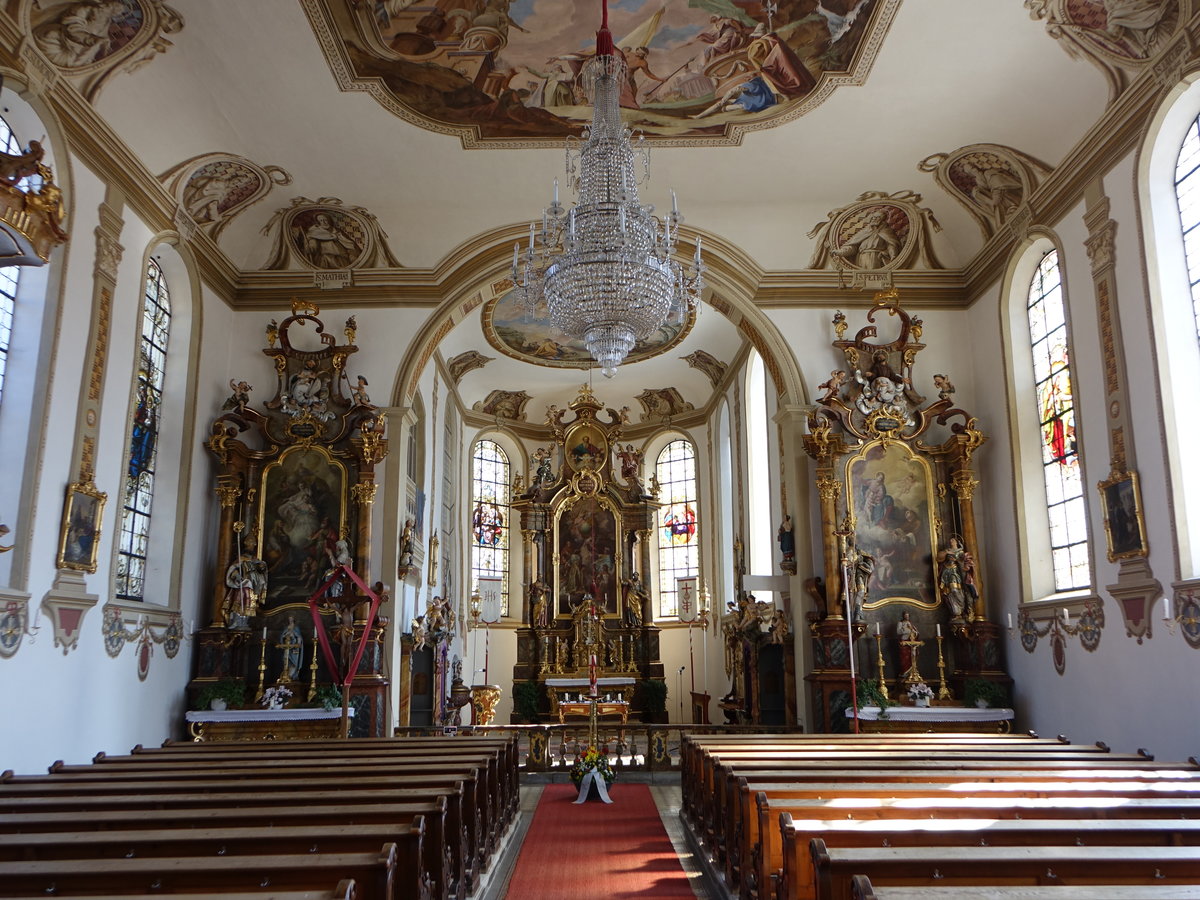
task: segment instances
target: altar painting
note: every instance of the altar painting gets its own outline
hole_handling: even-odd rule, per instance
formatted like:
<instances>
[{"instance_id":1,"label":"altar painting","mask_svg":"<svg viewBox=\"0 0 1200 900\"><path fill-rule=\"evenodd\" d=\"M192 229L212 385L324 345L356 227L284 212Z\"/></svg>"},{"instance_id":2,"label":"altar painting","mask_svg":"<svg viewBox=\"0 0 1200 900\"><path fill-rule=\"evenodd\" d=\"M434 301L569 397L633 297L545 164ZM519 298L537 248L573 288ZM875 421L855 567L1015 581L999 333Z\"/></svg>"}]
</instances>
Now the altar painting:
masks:
<instances>
[{"instance_id":1,"label":"altar painting","mask_svg":"<svg viewBox=\"0 0 1200 900\"><path fill-rule=\"evenodd\" d=\"M566 453L572 468L576 470L587 469L594 471L602 469L608 459L608 443L604 432L594 424L584 424L572 429L565 442Z\"/></svg>"},{"instance_id":2,"label":"altar painting","mask_svg":"<svg viewBox=\"0 0 1200 900\"><path fill-rule=\"evenodd\" d=\"M619 524L617 514L606 502L596 497L581 497L560 510L557 523L557 581L558 615L569 616L585 594L592 591L594 581L598 606L606 615L616 615L618 611L618 591L619 575L618 542Z\"/></svg>"},{"instance_id":3,"label":"altar painting","mask_svg":"<svg viewBox=\"0 0 1200 900\"><path fill-rule=\"evenodd\" d=\"M871 609L893 601L914 603L926 608L935 608L937 600L933 561L934 510L931 504L933 485L928 463L912 453L905 444L893 441L885 444L876 441L848 460L846 471L847 499L853 504L854 538L858 551L873 556L874 566L868 584L868 592L864 608Z\"/></svg>"},{"instance_id":4,"label":"altar painting","mask_svg":"<svg viewBox=\"0 0 1200 900\"><path fill-rule=\"evenodd\" d=\"M341 464L318 447L297 447L287 451L264 471L260 520L263 529L262 556L267 565L268 579L267 607L274 607L287 603L306 603L331 565L335 544L345 529L344 499L346 491L346 473Z\"/></svg>"}]
</instances>

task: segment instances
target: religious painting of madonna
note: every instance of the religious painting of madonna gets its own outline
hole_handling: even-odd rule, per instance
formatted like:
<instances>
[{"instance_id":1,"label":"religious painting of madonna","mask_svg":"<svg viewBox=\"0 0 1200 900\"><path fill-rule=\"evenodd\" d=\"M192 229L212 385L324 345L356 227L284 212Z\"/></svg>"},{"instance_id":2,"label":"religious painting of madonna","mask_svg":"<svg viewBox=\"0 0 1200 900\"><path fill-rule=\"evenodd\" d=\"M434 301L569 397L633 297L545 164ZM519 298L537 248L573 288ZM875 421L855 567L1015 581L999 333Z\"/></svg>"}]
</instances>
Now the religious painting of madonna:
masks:
<instances>
[{"instance_id":1,"label":"religious painting of madonna","mask_svg":"<svg viewBox=\"0 0 1200 900\"><path fill-rule=\"evenodd\" d=\"M95 573L97 569L97 551L100 536L102 515L107 495L97 490L94 484L73 483L68 486L64 510L57 567L65 569Z\"/></svg>"},{"instance_id":2,"label":"religious painting of madonna","mask_svg":"<svg viewBox=\"0 0 1200 900\"><path fill-rule=\"evenodd\" d=\"M871 558L865 562L869 572L865 608L874 608L890 600L914 601L930 609L937 603L933 564L932 516L931 502L932 486L927 463L899 442L874 442L848 460L846 472L847 499L853 503L855 549Z\"/></svg>"},{"instance_id":3,"label":"religious painting of madonna","mask_svg":"<svg viewBox=\"0 0 1200 900\"><path fill-rule=\"evenodd\" d=\"M268 573L267 608L275 608L288 603L305 603L333 565L336 543L345 527L346 472L343 466L319 448L293 447L264 470L260 518L263 531L262 552Z\"/></svg>"},{"instance_id":4,"label":"religious painting of madonna","mask_svg":"<svg viewBox=\"0 0 1200 900\"><path fill-rule=\"evenodd\" d=\"M559 615L569 615L585 594L595 589L598 605L607 615L617 614L618 581L617 562L617 521L615 512L595 497L583 497L560 512L557 527Z\"/></svg>"}]
</instances>

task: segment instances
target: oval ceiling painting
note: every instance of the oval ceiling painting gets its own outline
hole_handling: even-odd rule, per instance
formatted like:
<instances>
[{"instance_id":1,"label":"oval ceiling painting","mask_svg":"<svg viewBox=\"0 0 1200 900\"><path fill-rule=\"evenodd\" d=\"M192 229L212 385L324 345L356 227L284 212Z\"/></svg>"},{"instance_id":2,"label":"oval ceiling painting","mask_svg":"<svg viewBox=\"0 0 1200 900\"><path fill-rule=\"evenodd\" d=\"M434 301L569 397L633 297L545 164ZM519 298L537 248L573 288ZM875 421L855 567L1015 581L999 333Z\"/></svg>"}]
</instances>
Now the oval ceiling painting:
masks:
<instances>
[{"instance_id":1,"label":"oval ceiling painting","mask_svg":"<svg viewBox=\"0 0 1200 900\"><path fill-rule=\"evenodd\" d=\"M579 134L592 115L579 73L593 52L601 15L601 0L352 0L342 3L305 3L342 90L368 91L397 115L431 130L460 135L465 146L516 146ZM648 136L675 143L737 144L742 133L792 120L822 102L838 85L861 84L901 0L611 0L608 25L629 72L619 100L625 122Z\"/></svg>"},{"instance_id":2,"label":"oval ceiling painting","mask_svg":"<svg viewBox=\"0 0 1200 900\"><path fill-rule=\"evenodd\" d=\"M589 369L597 365L583 341L566 339L550 322L544 301L540 301L536 309L531 312L509 292L487 302L482 312L483 329L488 342L498 351L510 357L541 366ZM624 365L657 356L676 346L690 333L696 318L696 310L690 309L682 322L676 318L669 320L648 338L637 342L626 358Z\"/></svg>"}]
</instances>

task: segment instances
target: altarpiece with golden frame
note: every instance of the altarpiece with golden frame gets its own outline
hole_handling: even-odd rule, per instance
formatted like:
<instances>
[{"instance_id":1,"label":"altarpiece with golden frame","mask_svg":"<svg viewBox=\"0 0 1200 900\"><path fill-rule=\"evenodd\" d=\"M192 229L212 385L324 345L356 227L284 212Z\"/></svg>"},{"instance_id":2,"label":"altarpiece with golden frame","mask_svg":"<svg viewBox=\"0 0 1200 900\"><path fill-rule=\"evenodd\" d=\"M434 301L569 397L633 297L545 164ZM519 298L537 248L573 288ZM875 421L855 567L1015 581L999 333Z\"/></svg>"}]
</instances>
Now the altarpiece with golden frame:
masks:
<instances>
[{"instance_id":1,"label":"altarpiece with golden frame","mask_svg":"<svg viewBox=\"0 0 1200 900\"><path fill-rule=\"evenodd\" d=\"M249 700L258 700L271 685L291 690L290 706L311 705L323 687L335 681L320 650L308 599L320 593L319 613L332 644L341 644L344 667L361 641L367 641L350 688L355 713L352 735L383 736L386 686L383 645L388 620L375 618L365 638L367 599L351 578L337 575L344 565L366 583L371 583L371 508L376 493L375 468L388 453L384 419L367 395L367 379L349 375L346 364L357 351L355 317L346 320L343 345L326 328L314 303L293 300L290 317L267 324L264 353L272 362L275 378L274 394L258 407L251 403L251 384L231 378L231 394L212 423L205 445L216 460L215 490L221 506L212 576L211 622L196 634L198 651L189 696L218 681L243 681ZM386 598L386 589L376 581L374 591Z\"/></svg>"},{"instance_id":2,"label":"altarpiece with golden frame","mask_svg":"<svg viewBox=\"0 0 1200 900\"><path fill-rule=\"evenodd\" d=\"M649 589L650 541L658 505L636 471L627 470L619 480L612 464L626 420L626 412L604 407L586 384L566 410L551 406L546 417L554 442L552 453L546 454L527 488L519 491L511 506L520 515L525 571L529 573L513 681L538 684L540 708L556 719L561 712L559 703L586 692L588 686L563 683L588 680L593 655L601 679L600 694L609 698L612 713L625 718L637 680L663 678L664 670L659 655L659 628L653 624L653 606Z\"/></svg>"},{"instance_id":3,"label":"altarpiece with golden frame","mask_svg":"<svg viewBox=\"0 0 1200 900\"><path fill-rule=\"evenodd\" d=\"M901 308L897 291L877 293L865 325L847 340L848 321L839 311L833 321L837 339L831 343L844 357L846 368L832 371L809 417L804 449L814 459L823 533L823 573L807 582L817 609L808 615L813 644L813 667L806 677L813 689L814 719L823 731L847 731L846 709L851 705L850 646L854 642L857 678L878 683L893 701L904 699L909 685L926 680L941 703L954 704L967 678L982 677L1005 682L999 627L987 619L987 601L975 525L973 456L986 439L974 417L956 405L955 388L946 374L931 374L932 401L919 393L913 376L916 359L922 349L923 322ZM877 319L898 324L898 334L891 341L879 341Z\"/></svg>"}]
</instances>

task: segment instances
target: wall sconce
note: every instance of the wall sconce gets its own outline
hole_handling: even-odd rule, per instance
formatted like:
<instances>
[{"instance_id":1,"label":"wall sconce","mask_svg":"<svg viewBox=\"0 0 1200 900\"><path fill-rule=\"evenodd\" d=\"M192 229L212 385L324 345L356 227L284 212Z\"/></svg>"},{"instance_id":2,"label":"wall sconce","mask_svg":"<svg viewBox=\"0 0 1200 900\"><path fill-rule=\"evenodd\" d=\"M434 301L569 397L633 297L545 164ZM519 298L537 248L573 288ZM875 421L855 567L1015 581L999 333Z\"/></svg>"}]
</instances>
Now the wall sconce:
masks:
<instances>
[{"instance_id":1,"label":"wall sconce","mask_svg":"<svg viewBox=\"0 0 1200 900\"><path fill-rule=\"evenodd\" d=\"M1177 614L1173 615L1172 600L1170 596L1165 594L1162 598L1163 609L1162 620L1168 633L1174 635L1177 625L1189 647L1200 650L1200 602L1191 591L1185 591L1177 598L1178 608Z\"/></svg>"},{"instance_id":2,"label":"wall sconce","mask_svg":"<svg viewBox=\"0 0 1200 900\"><path fill-rule=\"evenodd\" d=\"M1105 622L1103 606L1096 600L1089 599L1083 602L1083 610L1077 623L1072 622L1069 609L1064 606L1057 614L1053 614L1039 622L1026 610L1019 610L1016 624L1022 647L1032 654L1040 638L1049 638L1053 663L1057 673L1062 676L1065 671L1066 638L1078 637L1082 647L1091 653L1097 649ZM1012 617L1009 613L1009 633L1013 633Z\"/></svg>"}]
</instances>

